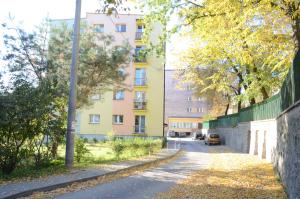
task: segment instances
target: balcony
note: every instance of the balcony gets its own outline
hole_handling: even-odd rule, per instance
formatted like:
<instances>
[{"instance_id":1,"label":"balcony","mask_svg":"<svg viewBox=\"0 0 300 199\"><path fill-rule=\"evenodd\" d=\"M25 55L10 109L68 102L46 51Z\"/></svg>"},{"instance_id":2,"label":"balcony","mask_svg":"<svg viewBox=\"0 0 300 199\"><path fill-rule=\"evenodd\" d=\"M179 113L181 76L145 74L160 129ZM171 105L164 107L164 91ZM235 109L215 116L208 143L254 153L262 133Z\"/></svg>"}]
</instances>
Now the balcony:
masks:
<instances>
[{"instance_id":1,"label":"balcony","mask_svg":"<svg viewBox=\"0 0 300 199\"><path fill-rule=\"evenodd\" d=\"M146 50L145 52L144 47L137 47L135 50L134 58L134 62L141 63L145 63L146 61Z\"/></svg>"},{"instance_id":2,"label":"balcony","mask_svg":"<svg viewBox=\"0 0 300 199\"><path fill-rule=\"evenodd\" d=\"M134 109L137 110L146 110L147 104L146 100L140 101L142 100L135 100L134 103Z\"/></svg>"},{"instance_id":3,"label":"balcony","mask_svg":"<svg viewBox=\"0 0 300 199\"><path fill-rule=\"evenodd\" d=\"M134 56L134 62L139 63L146 63L147 62L146 57L147 56L135 55Z\"/></svg>"},{"instance_id":4,"label":"balcony","mask_svg":"<svg viewBox=\"0 0 300 199\"><path fill-rule=\"evenodd\" d=\"M142 38L143 32L136 32L135 36L135 40L142 40Z\"/></svg>"},{"instance_id":5,"label":"balcony","mask_svg":"<svg viewBox=\"0 0 300 199\"><path fill-rule=\"evenodd\" d=\"M146 77L142 77L144 78L135 78L134 85L137 86L146 86L147 85L147 81Z\"/></svg>"}]
</instances>

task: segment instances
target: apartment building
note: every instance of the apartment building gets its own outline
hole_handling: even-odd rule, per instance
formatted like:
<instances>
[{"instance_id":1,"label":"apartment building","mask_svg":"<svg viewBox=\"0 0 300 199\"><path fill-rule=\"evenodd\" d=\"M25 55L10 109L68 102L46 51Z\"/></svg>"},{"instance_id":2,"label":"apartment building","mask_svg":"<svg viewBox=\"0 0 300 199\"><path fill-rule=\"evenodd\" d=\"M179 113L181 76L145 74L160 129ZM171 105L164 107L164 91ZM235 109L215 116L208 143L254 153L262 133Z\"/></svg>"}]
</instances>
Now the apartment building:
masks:
<instances>
[{"instance_id":1,"label":"apartment building","mask_svg":"<svg viewBox=\"0 0 300 199\"><path fill-rule=\"evenodd\" d=\"M100 34L108 34L114 36L116 45L121 45L126 41L134 48L132 59L124 71L128 74L124 83L129 87L126 89L114 90L103 93L99 93L93 96L88 96L93 103L91 106L85 107L77 110L77 118L76 133L83 137L96 138L104 138L109 132L119 136L129 136L135 134L141 134L151 136L163 136L163 130L164 76L164 60L155 56L146 56L148 57L135 56L146 46L142 42L144 27L142 15L127 14L115 16L109 16L105 14L91 13L87 13L84 20L88 25L93 27L96 32ZM161 33L161 26L157 23L153 23L153 30L150 36L150 40L154 43L158 41L158 38Z\"/></svg>"},{"instance_id":2,"label":"apartment building","mask_svg":"<svg viewBox=\"0 0 300 199\"><path fill-rule=\"evenodd\" d=\"M179 82L182 81L175 76L176 70L166 70L165 73L165 123L168 125L166 130L180 133L185 133L188 135L202 128L203 116L208 114L208 103L205 98L196 96L194 90L190 84Z\"/></svg>"}]
</instances>

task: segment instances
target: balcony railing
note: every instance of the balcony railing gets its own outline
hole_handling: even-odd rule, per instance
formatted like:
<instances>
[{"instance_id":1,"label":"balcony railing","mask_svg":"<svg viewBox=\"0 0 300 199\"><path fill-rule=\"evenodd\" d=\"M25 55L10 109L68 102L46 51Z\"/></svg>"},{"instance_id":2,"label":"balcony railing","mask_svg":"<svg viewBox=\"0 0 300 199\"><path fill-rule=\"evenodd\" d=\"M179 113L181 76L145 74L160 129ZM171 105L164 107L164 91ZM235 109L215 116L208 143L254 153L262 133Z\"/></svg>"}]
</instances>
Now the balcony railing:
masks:
<instances>
[{"instance_id":1,"label":"balcony railing","mask_svg":"<svg viewBox=\"0 0 300 199\"><path fill-rule=\"evenodd\" d=\"M144 134L145 132L145 126L137 125L135 125L134 128L134 133L140 134Z\"/></svg>"},{"instance_id":2,"label":"balcony railing","mask_svg":"<svg viewBox=\"0 0 300 199\"><path fill-rule=\"evenodd\" d=\"M135 36L135 40L141 40L143 35L143 32L136 32Z\"/></svg>"},{"instance_id":3,"label":"balcony railing","mask_svg":"<svg viewBox=\"0 0 300 199\"><path fill-rule=\"evenodd\" d=\"M142 77L144 78L135 78L135 83L134 81L135 86L146 86L147 85L147 81L146 77Z\"/></svg>"},{"instance_id":4,"label":"balcony railing","mask_svg":"<svg viewBox=\"0 0 300 199\"><path fill-rule=\"evenodd\" d=\"M145 100L141 101L135 100L134 103L134 109L137 110L146 110L147 106L147 102Z\"/></svg>"}]
</instances>

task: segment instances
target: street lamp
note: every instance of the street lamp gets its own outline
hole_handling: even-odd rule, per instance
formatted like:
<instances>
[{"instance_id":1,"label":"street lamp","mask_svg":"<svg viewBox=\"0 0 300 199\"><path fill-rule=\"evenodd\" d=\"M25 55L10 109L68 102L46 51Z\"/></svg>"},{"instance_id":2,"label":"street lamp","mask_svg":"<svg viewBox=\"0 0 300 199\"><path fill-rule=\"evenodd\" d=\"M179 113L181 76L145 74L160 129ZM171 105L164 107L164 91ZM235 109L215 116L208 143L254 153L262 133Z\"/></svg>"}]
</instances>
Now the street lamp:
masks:
<instances>
[{"instance_id":1,"label":"street lamp","mask_svg":"<svg viewBox=\"0 0 300 199\"><path fill-rule=\"evenodd\" d=\"M78 60L79 45L80 29L81 4L81 0L76 0L76 4L75 15L73 36L72 53L72 60L70 70L70 89L69 93L68 112L67 124L66 143L66 149L65 164L67 168L72 168L73 166L74 152L74 142L75 122L76 100L76 71Z\"/></svg>"}]
</instances>

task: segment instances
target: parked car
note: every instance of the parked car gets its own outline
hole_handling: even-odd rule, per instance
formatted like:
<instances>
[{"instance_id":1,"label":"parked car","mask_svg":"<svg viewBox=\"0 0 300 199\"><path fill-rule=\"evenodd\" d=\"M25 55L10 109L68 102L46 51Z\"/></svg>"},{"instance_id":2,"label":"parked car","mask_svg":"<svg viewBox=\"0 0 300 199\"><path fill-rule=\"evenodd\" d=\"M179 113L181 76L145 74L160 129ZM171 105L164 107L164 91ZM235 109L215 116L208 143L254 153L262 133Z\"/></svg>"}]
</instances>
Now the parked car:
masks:
<instances>
[{"instance_id":1,"label":"parked car","mask_svg":"<svg viewBox=\"0 0 300 199\"><path fill-rule=\"evenodd\" d=\"M217 145L221 144L220 136L218 134L212 133L213 134L208 134L205 139L204 142L204 143L209 145L214 144L219 144Z\"/></svg>"},{"instance_id":2,"label":"parked car","mask_svg":"<svg viewBox=\"0 0 300 199\"><path fill-rule=\"evenodd\" d=\"M186 137L186 135L187 137L186 132L179 132L179 137Z\"/></svg>"},{"instance_id":3,"label":"parked car","mask_svg":"<svg viewBox=\"0 0 300 199\"><path fill-rule=\"evenodd\" d=\"M169 131L168 134L169 137L176 137L176 133L173 131Z\"/></svg>"},{"instance_id":4,"label":"parked car","mask_svg":"<svg viewBox=\"0 0 300 199\"><path fill-rule=\"evenodd\" d=\"M200 132L195 132L193 136L193 138L194 140L199 139L200 140L204 140L205 136L205 135Z\"/></svg>"}]
</instances>

